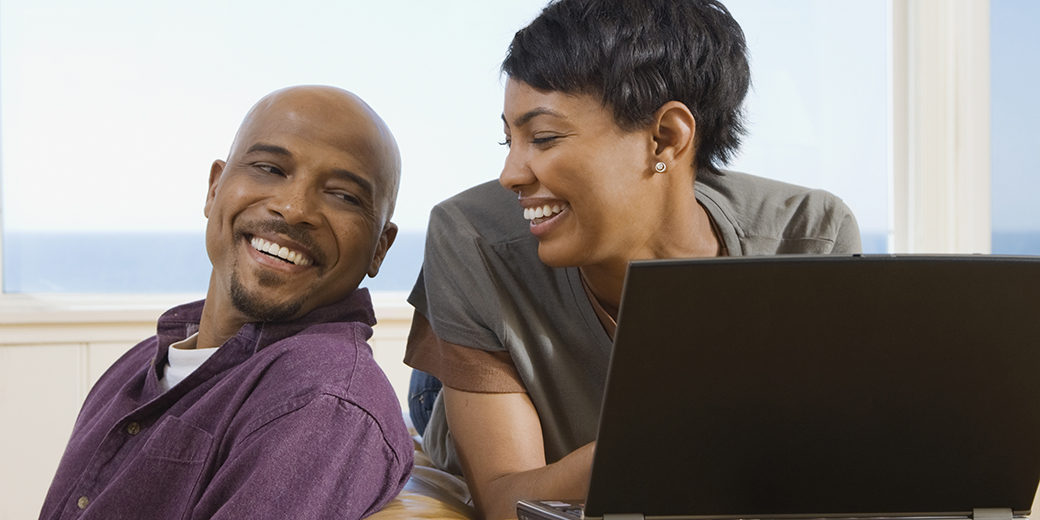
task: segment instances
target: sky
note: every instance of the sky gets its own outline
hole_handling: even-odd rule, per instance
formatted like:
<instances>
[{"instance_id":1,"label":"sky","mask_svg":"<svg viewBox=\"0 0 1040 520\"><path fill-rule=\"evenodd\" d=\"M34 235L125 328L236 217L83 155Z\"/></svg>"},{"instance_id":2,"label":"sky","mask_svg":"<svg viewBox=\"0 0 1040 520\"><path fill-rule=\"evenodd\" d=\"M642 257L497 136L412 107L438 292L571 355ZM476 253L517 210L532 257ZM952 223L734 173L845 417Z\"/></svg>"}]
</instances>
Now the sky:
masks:
<instances>
[{"instance_id":1,"label":"sky","mask_svg":"<svg viewBox=\"0 0 1040 520\"><path fill-rule=\"evenodd\" d=\"M991 0L991 114L992 188L993 200L992 213L993 229L1016 231L1040 231L1040 206L1036 201L1040 195L1040 156L1035 152L1040 146L1040 104L1037 100L1040 89L1040 33L1036 29L1040 24L1040 3L1035 0Z\"/></svg>"},{"instance_id":2,"label":"sky","mask_svg":"<svg viewBox=\"0 0 1040 520\"><path fill-rule=\"evenodd\" d=\"M498 68L513 33L537 15L544 0L518 0L431 2L425 0L272 2L268 1L90 2L4 0L0 5L0 215L5 231L201 231L205 224L202 212L210 163L225 156L240 119L254 102L272 90L295 84L332 84L356 92L385 118L401 146L404 170L395 220L404 231L423 231L431 206L467 187L497 178L503 159L501 114L503 81ZM729 0L727 4L748 35L754 83L747 105L750 134L732 169L833 191L850 204L864 230L887 230L886 3L882 0L820 1ZM1026 221L1012 205L1002 208L1010 220ZM1018 1L1034 10L1040 2Z\"/></svg>"},{"instance_id":3,"label":"sky","mask_svg":"<svg viewBox=\"0 0 1040 520\"><path fill-rule=\"evenodd\" d=\"M403 150L406 177L397 212L405 227L424 228L428 207L477 179L493 178L504 154L496 144L501 134L501 89L497 67L511 34L538 12L541 2L475 2L465 10L458 3L410 2L232 2L193 1L169 3L107 1L52 3L13 1L0 2L0 92L2 96L3 204L5 230L200 230L205 226L202 211L210 163L225 156L239 122L251 105L268 92L294 84L332 84L353 91L375 108L393 129Z\"/></svg>"}]
</instances>

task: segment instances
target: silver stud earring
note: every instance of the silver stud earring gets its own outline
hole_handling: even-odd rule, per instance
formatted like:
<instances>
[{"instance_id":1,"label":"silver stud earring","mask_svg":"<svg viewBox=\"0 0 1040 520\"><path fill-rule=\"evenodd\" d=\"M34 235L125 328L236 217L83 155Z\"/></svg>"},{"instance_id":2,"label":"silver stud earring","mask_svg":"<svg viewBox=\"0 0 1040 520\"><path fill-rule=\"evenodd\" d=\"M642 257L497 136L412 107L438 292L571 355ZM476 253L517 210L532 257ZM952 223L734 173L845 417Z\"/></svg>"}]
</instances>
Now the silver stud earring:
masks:
<instances>
[{"instance_id":1,"label":"silver stud earring","mask_svg":"<svg viewBox=\"0 0 1040 520\"><path fill-rule=\"evenodd\" d=\"M657 162L655 166L655 170L657 173L661 173L665 172L667 167L665 163L663 162Z\"/></svg>"}]
</instances>

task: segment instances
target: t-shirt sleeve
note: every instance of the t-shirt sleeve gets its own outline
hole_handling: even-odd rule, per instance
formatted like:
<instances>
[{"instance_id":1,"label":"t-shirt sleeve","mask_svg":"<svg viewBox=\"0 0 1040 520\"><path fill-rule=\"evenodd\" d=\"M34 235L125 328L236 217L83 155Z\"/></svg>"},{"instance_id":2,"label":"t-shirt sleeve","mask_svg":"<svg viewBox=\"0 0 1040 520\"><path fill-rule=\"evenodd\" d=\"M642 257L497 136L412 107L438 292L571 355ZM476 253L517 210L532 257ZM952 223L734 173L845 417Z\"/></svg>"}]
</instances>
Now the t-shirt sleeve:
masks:
<instances>
[{"instance_id":1,"label":"t-shirt sleeve","mask_svg":"<svg viewBox=\"0 0 1040 520\"><path fill-rule=\"evenodd\" d=\"M862 247L859 227L856 218L852 212L843 201L838 200L837 208L834 218L838 224L838 229L835 236L834 244L831 254L854 254L862 252Z\"/></svg>"},{"instance_id":2,"label":"t-shirt sleeve","mask_svg":"<svg viewBox=\"0 0 1040 520\"><path fill-rule=\"evenodd\" d=\"M411 471L413 452L410 446L398 446L391 436L385 435L381 424L362 408L337 396L322 394L303 403L290 403L284 411L273 410L269 421L263 422L243 440L230 447L226 461L220 466L192 514L192 519L240 519L327 518L360 519L378 510L395 497L403 487Z\"/></svg>"},{"instance_id":3,"label":"t-shirt sleeve","mask_svg":"<svg viewBox=\"0 0 1040 520\"><path fill-rule=\"evenodd\" d=\"M413 317L411 330L409 334L404 362L408 365L433 375L446 385L457 390L482 393L510 393L527 392L508 352L502 351L487 351L465 347L441 340L434 333L425 316L416 311Z\"/></svg>"},{"instance_id":4,"label":"t-shirt sleeve","mask_svg":"<svg viewBox=\"0 0 1040 520\"><path fill-rule=\"evenodd\" d=\"M408 299L418 312L425 316L437 337L449 343L486 351L506 351L495 328L501 328L501 318L496 316L499 311L497 284L488 267L482 244L483 240L466 220L452 211L437 205L431 213L424 253L423 265L417 281Z\"/></svg>"},{"instance_id":5,"label":"t-shirt sleeve","mask_svg":"<svg viewBox=\"0 0 1040 520\"><path fill-rule=\"evenodd\" d=\"M502 286L501 272L497 272L491 265L502 266L503 260L485 236L489 233L497 240L509 240L510 215L503 212L502 202L509 202L514 196L496 184L479 186L446 203L436 206L431 213L422 268L409 299L416 311L408 341L405 363L433 375L451 388L482 393L526 392L510 354L502 339L504 332L503 301L508 293Z\"/></svg>"}]
</instances>

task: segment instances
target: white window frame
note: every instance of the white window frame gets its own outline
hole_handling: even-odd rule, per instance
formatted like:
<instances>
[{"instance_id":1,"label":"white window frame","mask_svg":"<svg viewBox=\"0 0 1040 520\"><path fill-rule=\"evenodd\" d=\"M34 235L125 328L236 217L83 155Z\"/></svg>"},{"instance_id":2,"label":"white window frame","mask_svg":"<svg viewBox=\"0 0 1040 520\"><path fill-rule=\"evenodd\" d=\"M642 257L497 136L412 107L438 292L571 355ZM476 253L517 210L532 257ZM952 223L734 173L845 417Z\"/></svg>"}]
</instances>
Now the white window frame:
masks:
<instances>
[{"instance_id":1,"label":"white window frame","mask_svg":"<svg viewBox=\"0 0 1040 520\"><path fill-rule=\"evenodd\" d=\"M896 253L991 253L990 126L990 0L890 0L890 38L891 52L890 75L890 228L889 251Z\"/></svg>"},{"instance_id":2,"label":"white window frame","mask_svg":"<svg viewBox=\"0 0 1040 520\"><path fill-rule=\"evenodd\" d=\"M889 251L896 253L991 253L990 181L990 0L888 0L889 12L890 72L889 206L890 210ZM63 302L63 308L79 297L0 293L0 312L34 302ZM168 302L170 295L156 295L150 299L139 296L124 298L141 305L148 301ZM0 239L0 289L3 285L3 251ZM97 295L81 295L82 304L98 300Z\"/></svg>"}]
</instances>

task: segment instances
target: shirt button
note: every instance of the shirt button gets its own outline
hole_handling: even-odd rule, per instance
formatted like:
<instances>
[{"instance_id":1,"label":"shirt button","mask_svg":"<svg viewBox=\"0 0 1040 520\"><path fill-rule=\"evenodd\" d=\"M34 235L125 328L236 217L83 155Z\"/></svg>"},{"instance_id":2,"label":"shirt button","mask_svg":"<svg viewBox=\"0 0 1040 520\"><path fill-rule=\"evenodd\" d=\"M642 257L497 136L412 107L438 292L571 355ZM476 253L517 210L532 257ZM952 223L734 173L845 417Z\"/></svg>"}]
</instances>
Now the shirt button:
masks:
<instances>
[{"instance_id":1,"label":"shirt button","mask_svg":"<svg viewBox=\"0 0 1040 520\"><path fill-rule=\"evenodd\" d=\"M132 422L127 425L126 430L129 435L133 436L138 434L141 430L140 425L136 422Z\"/></svg>"},{"instance_id":2,"label":"shirt button","mask_svg":"<svg viewBox=\"0 0 1040 520\"><path fill-rule=\"evenodd\" d=\"M85 509L89 505L89 501L88 497L84 496L81 496L78 501L77 504L80 509Z\"/></svg>"}]
</instances>

